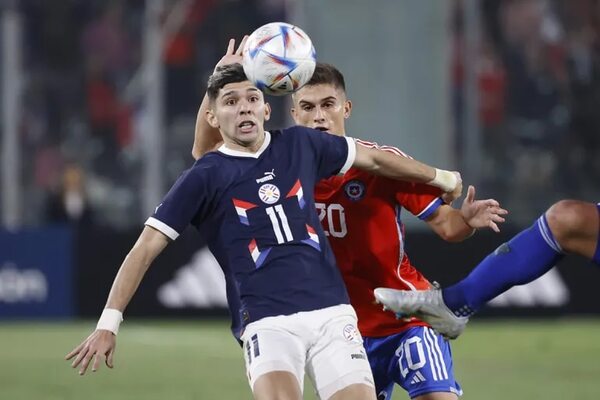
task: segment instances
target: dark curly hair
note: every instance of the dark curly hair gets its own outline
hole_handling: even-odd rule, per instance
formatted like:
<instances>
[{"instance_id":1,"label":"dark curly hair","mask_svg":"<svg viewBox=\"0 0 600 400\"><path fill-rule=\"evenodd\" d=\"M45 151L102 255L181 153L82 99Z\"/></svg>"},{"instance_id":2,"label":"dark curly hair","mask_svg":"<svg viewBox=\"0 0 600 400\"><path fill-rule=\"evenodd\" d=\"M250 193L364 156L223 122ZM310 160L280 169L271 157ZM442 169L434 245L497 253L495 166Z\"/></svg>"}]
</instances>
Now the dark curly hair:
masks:
<instances>
[{"instance_id":1,"label":"dark curly hair","mask_svg":"<svg viewBox=\"0 0 600 400\"><path fill-rule=\"evenodd\" d=\"M218 67L213 74L209 77L207 85L207 94L211 102L215 100L218 96L219 90L223 88L226 84L241 82L248 80L241 64L235 63L237 64L231 64Z\"/></svg>"}]
</instances>

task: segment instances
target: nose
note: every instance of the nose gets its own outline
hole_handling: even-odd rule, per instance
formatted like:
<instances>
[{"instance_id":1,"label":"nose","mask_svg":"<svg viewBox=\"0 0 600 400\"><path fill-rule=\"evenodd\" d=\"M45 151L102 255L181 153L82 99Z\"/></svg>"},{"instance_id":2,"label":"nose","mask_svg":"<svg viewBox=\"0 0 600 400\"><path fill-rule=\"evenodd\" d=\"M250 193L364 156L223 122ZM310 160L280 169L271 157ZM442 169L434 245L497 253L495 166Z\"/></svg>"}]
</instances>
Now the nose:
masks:
<instances>
[{"instance_id":1,"label":"nose","mask_svg":"<svg viewBox=\"0 0 600 400\"><path fill-rule=\"evenodd\" d=\"M323 122L325 119L324 114L321 108L322 107L316 106L318 107L315 107L314 121L317 122Z\"/></svg>"},{"instance_id":2,"label":"nose","mask_svg":"<svg viewBox=\"0 0 600 400\"><path fill-rule=\"evenodd\" d=\"M250 104L248 101L244 100L240 100L239 103L239 114L241 115L245 115L250 113L251 111Z\"/></svg>"}]
</instances>

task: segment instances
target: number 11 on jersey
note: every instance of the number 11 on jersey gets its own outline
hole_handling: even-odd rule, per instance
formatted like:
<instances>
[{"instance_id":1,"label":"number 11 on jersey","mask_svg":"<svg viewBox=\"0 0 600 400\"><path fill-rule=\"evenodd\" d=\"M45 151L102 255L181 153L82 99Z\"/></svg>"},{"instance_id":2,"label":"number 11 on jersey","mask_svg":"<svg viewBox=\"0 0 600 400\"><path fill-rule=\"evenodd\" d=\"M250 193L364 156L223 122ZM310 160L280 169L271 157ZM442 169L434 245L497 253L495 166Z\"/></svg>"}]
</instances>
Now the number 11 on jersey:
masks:
<instances>
[{"instance_id":1,"label":"number 11 on jersey","mask_svg":"<svg viewBox=\"0 0 600 400\"><path fill-rule=\"evenodd\" d=\"M273 207L267 207L266 212L269 217L272 224L273 228L278 244L281 244L292 241L294 240L289 224L281 203Z\"/></svg>"}]
</instances>

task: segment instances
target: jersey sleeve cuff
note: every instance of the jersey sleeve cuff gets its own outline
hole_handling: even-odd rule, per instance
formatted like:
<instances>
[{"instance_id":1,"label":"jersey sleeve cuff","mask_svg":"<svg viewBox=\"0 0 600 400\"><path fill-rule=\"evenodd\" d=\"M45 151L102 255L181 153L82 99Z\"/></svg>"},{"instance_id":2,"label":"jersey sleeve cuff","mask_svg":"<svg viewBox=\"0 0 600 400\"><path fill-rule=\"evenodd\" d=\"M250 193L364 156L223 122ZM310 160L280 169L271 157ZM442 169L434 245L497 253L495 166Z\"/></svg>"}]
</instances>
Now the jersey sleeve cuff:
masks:
<instances>
[{"instance_id":1,"label":"jersey sleeve cuff","mask_svg":"<svg viewBox=\"0 0 600 400\"><path fill-rule=\"evenodd\" d=\"M145 225L149 226L159 231L164 234L171 239L176 240L180 234L178 232L163 222L153 217L151 217L146 220Z\"/></svg>"},{"instance_id":2,"label":"jersey sleeve cuff","mask_svg":"<svg viewBox=\"0 0 600 400\"><path fill-rule=\"evenodd\" d=\"M416 215L416 217L422 220L426 219L430 216L444 203L442 199L443 198L437 197L428 204L420 213Z\"/></svg>"},{"instance_id":3,"label":"jersey sleeve cuff","mask_svg":"<svg viewBox=\"0 0 600 400\"><path fill-rule=\"evenodd\" d=\"M348 146L348 155L345 163L340 170L338 174L341 175L345 174L352 166L354 163L356 156L356 144L353 138L345 136L344 138L346 139Z\"/></svg>"}]
</instances>

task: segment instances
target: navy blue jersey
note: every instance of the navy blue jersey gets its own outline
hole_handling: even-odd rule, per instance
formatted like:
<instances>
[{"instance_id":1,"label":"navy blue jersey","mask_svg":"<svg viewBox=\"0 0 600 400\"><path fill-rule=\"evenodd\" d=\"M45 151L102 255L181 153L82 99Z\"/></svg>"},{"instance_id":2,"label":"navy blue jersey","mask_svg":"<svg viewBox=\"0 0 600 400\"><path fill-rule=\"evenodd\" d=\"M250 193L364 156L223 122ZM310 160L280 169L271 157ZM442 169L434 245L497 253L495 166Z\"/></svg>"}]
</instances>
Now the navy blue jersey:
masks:
<instances>
[{"instance_id":1,"label":"navy blue jersey","mask_svg":"<svg viewBox=\"0 0 600 400\"><path fill-rule=\"evenodd\" d=\"M232 329L237 337L242 326L265 317L314 310L349 302L344 284L315 209L313 191L316 181L349 170L355 156L355 145L353 139L340 137L303 127L293 127L280 131L266 132L265 142L256 153L235 151L222 146L215 152L208 153L181 175L146 224L174 239L189 225L209 227L208 245L224 271L227 284L229 305L233 321Z\"/></svg>"}]
</instances>

